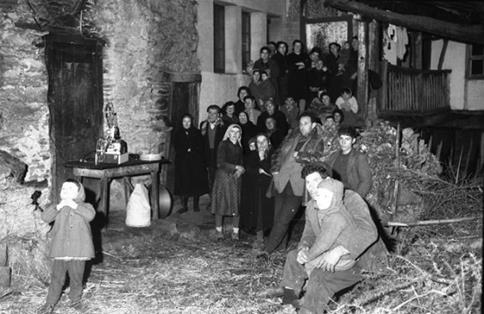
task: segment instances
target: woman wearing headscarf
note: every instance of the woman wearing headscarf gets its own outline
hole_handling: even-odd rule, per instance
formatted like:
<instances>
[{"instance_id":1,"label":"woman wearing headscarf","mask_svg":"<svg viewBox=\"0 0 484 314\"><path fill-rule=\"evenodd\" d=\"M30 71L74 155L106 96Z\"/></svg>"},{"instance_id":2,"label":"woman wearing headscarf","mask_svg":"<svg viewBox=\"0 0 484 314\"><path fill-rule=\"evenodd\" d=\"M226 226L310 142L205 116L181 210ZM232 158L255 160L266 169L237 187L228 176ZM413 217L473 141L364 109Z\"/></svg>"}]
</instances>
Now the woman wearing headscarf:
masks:
<instances>
[{"instance_id":1,"label":"woman wearing headscarf","mask_svg":"<svg viewBox=\"0 0 484 314\"><path fill-rule=\"evenodd\" d=\"M182 118L181 124L175 131L174 136L175 160L175 195L179 195L182 200L182 209L178 210L181 213L188 211L188 201L189 197L193 197L193 211L199 211L199 196L208 193L208 179L206 168L206 162L204 157L203 140L200 130L193 126L193 117L189 114L184 114Z\"/></svg>"},{"instance_id":2,"label":"woman wearing headscarf","mask_svg":"<svg viewBox=\"0 0 484 314\"><path fill-rule=\"evenodd\" d=\"M236 124L232 124L227 129L223 138L218 147L217 154L217 168L212 193L211 211L215 216L215 224L216 226L215 235L217 239L223 239L223 217L228 216L232 217L233 228L232 231L232 240L239 240L239 212L241 192L241 177L245 170L243 166L243 156L241 142L242 128Z\"/></svg>"}]
</instances>

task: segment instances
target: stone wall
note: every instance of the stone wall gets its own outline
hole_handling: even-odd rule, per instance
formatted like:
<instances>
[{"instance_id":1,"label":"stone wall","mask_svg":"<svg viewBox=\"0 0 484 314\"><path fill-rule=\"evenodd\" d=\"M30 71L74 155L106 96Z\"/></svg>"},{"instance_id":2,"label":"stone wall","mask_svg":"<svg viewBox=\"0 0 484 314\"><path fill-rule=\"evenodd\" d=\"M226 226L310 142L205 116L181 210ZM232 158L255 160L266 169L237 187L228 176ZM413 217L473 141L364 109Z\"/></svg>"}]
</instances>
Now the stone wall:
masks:
<instances>
[{"instance_id":1,"label":"stone wall","mask_svg":"<svg viewBox=\"0 0 484 314\"><path fill-rule=\"evenodd\" d=\"M129 151L135 153L149 150L154 133L161 141L166 129L165 124L168 113L170 86L163 76L163 72L199 72L199 64L196 54L198 35L195 27L197 15L196 1L175 0L165 1L108 0L104 1L90 2L85 14L86 25L91 25L91 29L83 30L102 38L106 41L103 60L104 72L104 103L112 102L117 113L121 135L127 141Z\"/></svg>"},{"instance_id":2,"label":"stone wall","mask_svg":"<svg viewBox=\"0 0 484 314\"><path fill-rule=\"evenodd\" d=\"M49 141L49 116L47 102L47 73L44 61L44 49L35 46L41 42L42 32L18 27L14 23L24 23L33 22L29 16L25 3L21 2L19 6L0 12L0 144L0 149L8 152L28 165L25 181L42 181L50 178L51 156Z\"/></svg>"},{"instance_id":3,"label":"stone wall","mask_svg":"<svg viewBox=\"0 0 484 314\"><path fill-rule=\"evenodd\" d=\"M88 0L82 15L81 31L87 36L101 38L106 42L103 59L103 73L104 103L112 102L117 113L122 137L127 141L130 152L146 151L154 135L163 141L169 129L166 125L172 85L166 79L166 72L199 72L199 64L196 54L198 35L195 27L197 15L197 2L192 0L143 1L129 0ZM42 207L49 203L51 169L53 152L49 135L49 111L47 101L48 78L46 69L42 36L48 33L34 30L36 24L31 10L24 0L10 6L0 6L0 148L28 165L25 181L45 181L49 183L21 185L0 177L0 241L9 242L9 252L14 274L32 273L35 267L46 269L42 259L48 226L40 221L38 211L33 212L30 196L36 189L42 191L42 197L39 201ZM34 252L23 247L20 239L32 239L38 249ZM29 269L21 270L16 266L17 260ZM36 277L44 277L45 272Z\"/></svg>"}]
</instances>

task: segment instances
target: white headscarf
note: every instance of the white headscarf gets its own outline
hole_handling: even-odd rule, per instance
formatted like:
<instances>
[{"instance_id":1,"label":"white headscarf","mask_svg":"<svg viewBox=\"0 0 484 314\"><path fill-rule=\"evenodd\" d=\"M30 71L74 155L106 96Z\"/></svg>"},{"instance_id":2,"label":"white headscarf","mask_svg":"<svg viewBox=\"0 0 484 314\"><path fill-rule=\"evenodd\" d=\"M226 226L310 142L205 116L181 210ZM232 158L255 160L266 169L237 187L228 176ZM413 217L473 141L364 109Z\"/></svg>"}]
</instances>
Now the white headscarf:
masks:
<instances>
[{"instance_id":1,"label":"white headscarf","mask_svg":"<svg viewBox=\"0 0 484 314\"><path fill-rule=\"evenodd\" d=\"M236 124L232 124L228 126L224 135L223 140L225 140L229 139L229 135L230 133L233 128L238 128L240 132L240 135L242 135L242 129L240 125ZM241 147L241 140L239 137L238 143Z\"/></svg>"}]
</instances>

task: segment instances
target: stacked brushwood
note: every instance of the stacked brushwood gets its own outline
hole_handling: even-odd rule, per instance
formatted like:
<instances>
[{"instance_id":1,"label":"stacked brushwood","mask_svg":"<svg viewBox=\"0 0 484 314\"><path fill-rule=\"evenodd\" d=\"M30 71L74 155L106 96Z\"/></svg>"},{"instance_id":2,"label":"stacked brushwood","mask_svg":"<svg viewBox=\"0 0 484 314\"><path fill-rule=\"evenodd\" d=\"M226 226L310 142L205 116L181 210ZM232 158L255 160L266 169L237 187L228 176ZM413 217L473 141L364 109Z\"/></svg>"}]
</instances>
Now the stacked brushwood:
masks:
<instances>
[{"instance_id":1,"label":"stacked brushwood","mask_svg":"<svg viewBox=\"0 0 484 314\"><path fill-rule=\"evenodd\" d=\"M425 211L427 204L424 192L415 185L415 181L422 182L422 177L437 179L443 170L436 156L431 153L429 148L421 138L410 128L403 129L399 138L398 130L385 121L380 121L374 126L363 130L357 144L357 149L367 153L368 158L373 177L373 186L367 198L371 206L375 208L383 222L390 221L413 222L421 218Z\"/></svg>"},{"instance_id":2,"label":"stacked brushwood","mask_svg":"<svg viewBox=\"0 0 484 314\"><path fill-rule=\"evenodd\" d=\"M400 132L387 121L378 121L374 126L368 127L361 131L354 148L366 154L372 174L373 183L370 193L365 198L378 215L383 224L389 222L414 223L422 219L442 219L471 214L479 203L480 192L477 185L469 182L452 182L441 179L442 167L440 162L422 138L410 128L405 128ZM312 163L324 160L331 154L339 149L337 138L337 129L333 126L325 123L322 127L318 127L317 134L325 144L323 153L308 152L297 157L299 162Z\"/></svg>"},{"instance_id":3,"label":"stacked brushwood","mask_svg":"<svg viewBox=\"0 0 484 314\"><path fill-rule=\"evenodd\" d=\"M367 153L373 179L373 185L367 199L371 206L376 209L382 222L393 221L409 223L414 223L419 220L438 219L445 219L471 216L478 213L481 204L482 190L480 190L478 180L451 180L442 178L442 167L440 162L422 138L410 128L403 129L399 137L396 128L392 127L389 122L379 121L376 125L362 131L355 148Z\"/></svg>"},{"instance_id":4,"label":"stacked brushwood","mask_svg":"<svg viewBox=\"0 0 484 314\"><path fill-rule=\"evenodd\" d=\"M428 145L411 128L402 129L399 144L398 130L386 121L378 121L375 125L362 130L354 148L366 154L370 165L373 181L372 189L367 197L369 204L375 209L383 223L390 221L413 222L429 215L438 218L449 217L444 213L446 201L439 202L436 206L435 201L436 193L444 197L442 185L456 189L454 185L439 178L442 168L438 158L430 152ZM332 145L337 145L336 141L331 141Z\"/></svg>"}]
</instances>

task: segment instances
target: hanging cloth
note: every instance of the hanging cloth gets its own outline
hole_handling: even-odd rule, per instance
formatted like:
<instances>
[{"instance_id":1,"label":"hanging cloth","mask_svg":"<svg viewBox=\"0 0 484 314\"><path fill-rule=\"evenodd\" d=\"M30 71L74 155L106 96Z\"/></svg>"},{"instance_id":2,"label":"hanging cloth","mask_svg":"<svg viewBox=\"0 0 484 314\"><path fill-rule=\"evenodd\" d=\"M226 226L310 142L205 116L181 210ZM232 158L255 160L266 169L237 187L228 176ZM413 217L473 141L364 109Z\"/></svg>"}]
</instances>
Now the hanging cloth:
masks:
<instances>
[{"instance_id":1,"label":"hanging cloth","mask_svg":"<svg viewBox=\"0 0 484 314\"><path fill-rule=\"evenodd\" d=\"M390 64L395 65L397 64L397 35L396 26L389 24L387 28L384 32L383 41L384 44L383 49L383 53L384 59L388 61Z\"/></svg>"},{"instance_id":2,"label":"hanging cloth","mask_svg":"<svg viewBox=\"0 0 484 314\"><path fill-rule=\"evenodd\" d=\"M406 52L406 44L407 46L409 42L408 37L408 35L405 27L396 26L396 35L397 43L396 41L397 58L401 60L403 60L405 56Z\"/></svg>"}]
</instances>

